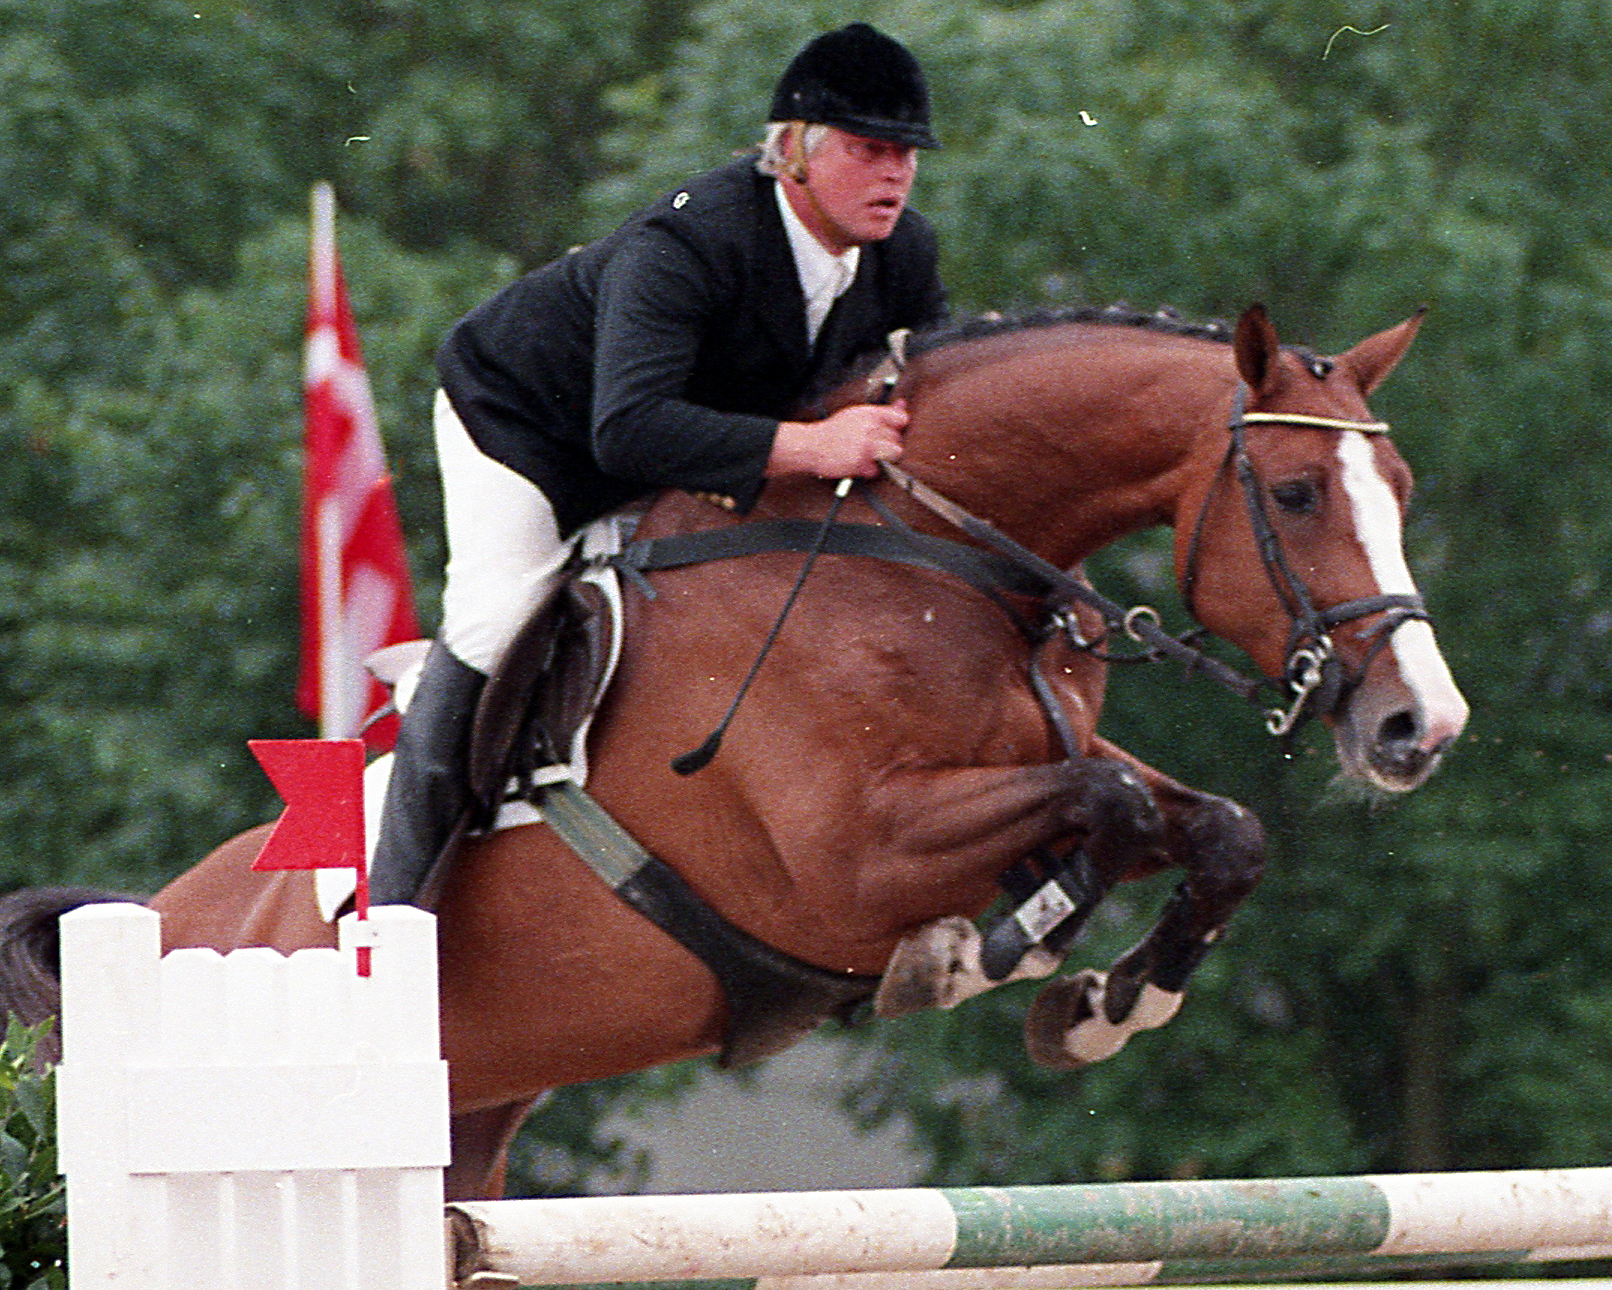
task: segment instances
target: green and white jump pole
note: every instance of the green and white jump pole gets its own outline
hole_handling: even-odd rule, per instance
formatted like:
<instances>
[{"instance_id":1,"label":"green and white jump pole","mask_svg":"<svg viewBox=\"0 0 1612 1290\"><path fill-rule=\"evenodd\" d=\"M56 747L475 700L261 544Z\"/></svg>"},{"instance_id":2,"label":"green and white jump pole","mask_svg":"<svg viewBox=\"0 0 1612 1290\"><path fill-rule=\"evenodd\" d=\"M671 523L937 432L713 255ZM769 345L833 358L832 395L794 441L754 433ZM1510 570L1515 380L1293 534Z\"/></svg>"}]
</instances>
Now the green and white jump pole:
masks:
<instances>
[{"instance_id":1,"label":"green and white jump pole","mask_svg":"<svg viewBox=\"0 0 1612 1290\"><path fill-rule=\"evenodd\" d=\"M1210 1181L683 1196L645 1196L461 1203L448 1207L460 1287L591 1285L675 1281L779 1284L773 1278L811 1277L818 1286L911 1286L969 1288L1139 1284L1170 1279L1196 1262L1206 1281L1215 1260L1252 1268L1257 1261L1302 1260L1356 1267L1363 1261L1441 1260L1465 1254L1470 1262L1612 1257L1612 1167L1247 1181ZM901 1282L866 1274L945 1273Z\"/></svg>"}]
</instances>

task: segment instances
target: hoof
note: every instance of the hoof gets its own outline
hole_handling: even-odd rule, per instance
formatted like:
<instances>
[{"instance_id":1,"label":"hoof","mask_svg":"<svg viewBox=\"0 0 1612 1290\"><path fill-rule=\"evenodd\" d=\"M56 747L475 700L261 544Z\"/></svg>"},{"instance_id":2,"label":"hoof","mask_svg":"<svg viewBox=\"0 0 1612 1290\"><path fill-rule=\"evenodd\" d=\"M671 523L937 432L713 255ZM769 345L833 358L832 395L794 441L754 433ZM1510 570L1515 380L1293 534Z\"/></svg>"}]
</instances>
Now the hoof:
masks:
<instances>
[{"instance_id":1,"label":"hoof","mask_svg":"<svg viewBox=\"0 0 1612 1290\"><path fill-rule=\"evenodd\" d=\"M980 961L981 938L971 921L955 915L932 922L899 943L883 975L874 999L875 1014L881 1018L893 1018L932 1008L950 1008L970 995L964 984L970 976L981 976Z\"/></svg>"},{"instance_id":2,"label":"hoof","mask_svg":"<svg viewBox=\"0 0 1612 1290\"><path fill-rule=\"evenodd\" d=\"M1077 1070L1116 1054L1133 1034L1162 1026L1178 1012L1182 995L1145 984L1124 1017L1112 1022L1104 1013L1107 976L1090 968L1052 982L1037 995L1025 1018L1025 1041L1028 1054L1038 1064L1052 1069Z\"/></svg>"},{"instance_id":3,"label":"hoof","mask_svg":"<svg viewBox=\"0 0 1612 1290\"><path fill-rule=\"evenodd\" d=\"M1028 1010L1023 1027L1027 1053L1036 1064L1052 1069L1075 1070L1089 1064L1090 1059L1078 1057L1065 1048L1064 1039L1077 1028L1098 1016L1105 976L1097 971L1086 969L1072 975L1056 979L1039 992Z\"/></svg>"},{"instance_id":4,"label":"hoof","mask_svg":"<svg viewBox=\"0 0 1612 1290\"><path fill-rule=\"evenodd\" d=\"M934 921L899 943L888 964L874 998L875 1015L881 1018L895 1018L930 1008L949 1009L997 986L1025 979L1042 979L1052 975L1060 965L1058 959L1042 947L1033 947L1007 977L996 981L987 976L982 965L983 940L974 923L958 915Z\"/></svg>"}]
</instances>

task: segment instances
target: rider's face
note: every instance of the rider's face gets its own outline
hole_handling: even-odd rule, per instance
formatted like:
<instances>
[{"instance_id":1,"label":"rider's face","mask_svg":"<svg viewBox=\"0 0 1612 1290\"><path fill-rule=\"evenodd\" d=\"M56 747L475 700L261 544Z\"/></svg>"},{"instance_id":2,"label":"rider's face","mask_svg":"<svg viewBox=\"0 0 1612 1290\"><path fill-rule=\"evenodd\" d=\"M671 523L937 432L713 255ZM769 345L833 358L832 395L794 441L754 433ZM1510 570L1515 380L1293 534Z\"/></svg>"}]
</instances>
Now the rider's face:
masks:
<instances>
[{"instance_id":1,"label":"rider's face","mask_svg":"<svg viewBox=\"0 0 1612 1290\"><path fill-rule=\"evenodd\" d=\"M827 126L827 135L806 159L806 181L787 179L785 185L790 201L808 229L834 253L889 237L902 213L916 175L917 149L860 136Z\"/></svg>"}]
</instances>

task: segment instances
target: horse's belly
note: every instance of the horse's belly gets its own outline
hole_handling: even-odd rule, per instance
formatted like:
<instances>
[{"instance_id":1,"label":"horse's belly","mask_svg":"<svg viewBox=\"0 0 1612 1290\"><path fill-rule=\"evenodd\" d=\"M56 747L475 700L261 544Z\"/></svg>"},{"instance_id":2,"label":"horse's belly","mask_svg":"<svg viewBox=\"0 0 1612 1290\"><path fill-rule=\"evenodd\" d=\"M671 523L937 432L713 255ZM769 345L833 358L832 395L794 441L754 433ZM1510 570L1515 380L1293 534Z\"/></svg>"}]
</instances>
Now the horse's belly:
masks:
<instances>
[{"instance_id":1,"label":"horse's belly","mask_svg":"<svg viewBox=\"0 0 1612 1290\"><path fill-rule=\"evenodd\" d=\"M495 835L463 852L439 915L443 1048L451 1067L455 1107L464 1110L501 1104L550 1088L597 1079L710 1052L718 1045L726 1013L719 986L705 966L622 901L542 828L523 828Z\"/></svg>"}]
</instances>

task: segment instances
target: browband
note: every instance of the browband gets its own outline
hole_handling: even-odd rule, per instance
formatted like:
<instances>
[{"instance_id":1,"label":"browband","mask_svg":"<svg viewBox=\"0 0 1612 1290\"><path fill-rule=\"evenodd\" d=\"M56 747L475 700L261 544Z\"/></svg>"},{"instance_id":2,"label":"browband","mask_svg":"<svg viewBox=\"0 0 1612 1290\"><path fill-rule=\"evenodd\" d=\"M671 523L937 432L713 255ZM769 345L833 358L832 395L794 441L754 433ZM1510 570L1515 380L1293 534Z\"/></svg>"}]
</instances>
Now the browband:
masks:
<instances>
[{"instance_id":1,"label":"browband","mask_svg":"<svg viewBox=\"0 0 1612 1290\"><path fill-rule=\"evenodd\" d=\"M1241 420L1245 423L1285 424L1302 427L1359 431L1370 434L1386 434L1390 432L1390 424L1385 422L1361 422L1295 413L1263 412L1251 412L1242 414Z\"/></svg>"}]
</instances>

